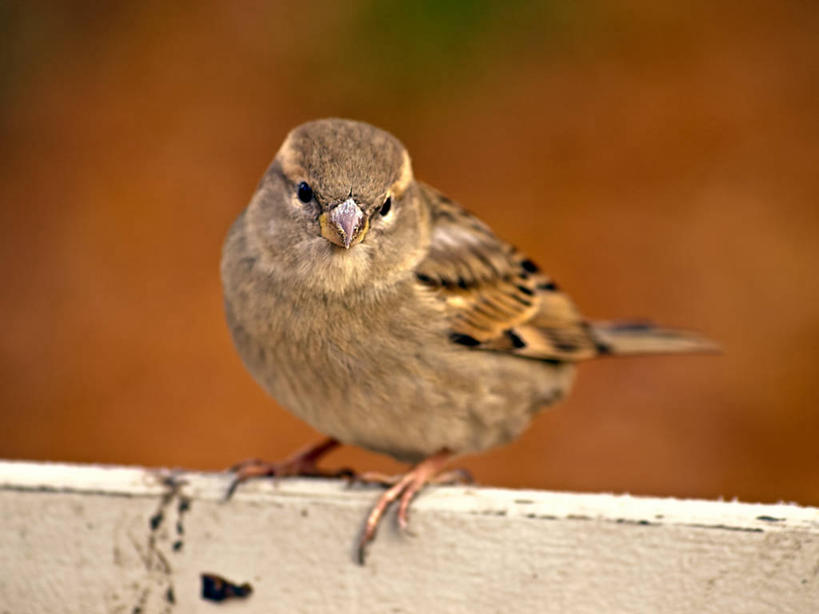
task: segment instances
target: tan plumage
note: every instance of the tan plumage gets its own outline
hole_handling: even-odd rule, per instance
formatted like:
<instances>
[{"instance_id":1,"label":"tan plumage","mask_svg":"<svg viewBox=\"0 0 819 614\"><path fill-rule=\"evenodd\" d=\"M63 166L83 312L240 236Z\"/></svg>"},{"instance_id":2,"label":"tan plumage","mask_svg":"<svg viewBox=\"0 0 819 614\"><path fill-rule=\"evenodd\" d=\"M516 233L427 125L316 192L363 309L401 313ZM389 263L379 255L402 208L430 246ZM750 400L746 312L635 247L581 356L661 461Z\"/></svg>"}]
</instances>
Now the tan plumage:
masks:
<instances>
[{"instance_id":1,"label":"tan plumage","mask_svg":"<svg viewBox=\"0 0 819 614\"><path fill-rule=\"evenodd\" d=\"M415 269L419 281L434 290L448 306L453 341L473 347L507 352L536 359L572 362L609 354L660 353L706 351L716 348L710 341L689 332L657 328L649 324L586 322L567 295L525 255L494 235L489 227L433 188L421 184L421 192L432 213L432 234L427 256Z\"/></svg>"},{"instance_id":2,"label":"tan plumage","mask_svg":"<svg viewBox=\"0 0 819 614\"><path fill-rule=\"evenodd\" d=\"M266 473L311 472L316 459L339 442L361 446L418 464L396 488L387 492L371 514L361 546L372 537L381 515L392 500L402 499L399 517L405 522L409 499L454 455L483 450L518 438L538 410L562 398L570 390L575 362L603 354L704 351L714 346L693 334L647 326L586 322L565 293L526 256L499 238L485 224L434 189L415 180L408 152L394 136L366 124L344 120L322 120L297 127L289 134L261 182L250 204L230 229L223 251L222 273L227 319L238 351L253 376L277 401L333 439L280 465L254 465L239 472L238 480Z\"/></svg>"}]
</instances>

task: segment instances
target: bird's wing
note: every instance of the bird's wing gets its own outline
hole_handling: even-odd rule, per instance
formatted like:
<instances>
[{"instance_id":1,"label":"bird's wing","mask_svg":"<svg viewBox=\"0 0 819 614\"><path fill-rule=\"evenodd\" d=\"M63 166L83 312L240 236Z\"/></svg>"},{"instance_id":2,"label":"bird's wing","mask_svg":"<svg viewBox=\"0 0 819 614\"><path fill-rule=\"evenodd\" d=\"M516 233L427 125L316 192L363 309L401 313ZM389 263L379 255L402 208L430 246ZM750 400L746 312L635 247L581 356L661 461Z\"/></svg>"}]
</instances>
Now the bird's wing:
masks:
<instances>
[{"instance_id":1,"label":"bird's wing","mask_svg":"<svg viewBox=\"0 0 819 614\"><path fill-rule=\"evenodd\" d=\"M433 290L446 305L451 324L451 338L453 342L484 349L507 352L536 359L564 361L589 358L602 352L589 327L566 294L526 256L496 236L487 225L429 186L420 183L421 194L431 210L432 230L428 254L416 267L416 277L421 284Z\"/></svg>"}]
</instances>

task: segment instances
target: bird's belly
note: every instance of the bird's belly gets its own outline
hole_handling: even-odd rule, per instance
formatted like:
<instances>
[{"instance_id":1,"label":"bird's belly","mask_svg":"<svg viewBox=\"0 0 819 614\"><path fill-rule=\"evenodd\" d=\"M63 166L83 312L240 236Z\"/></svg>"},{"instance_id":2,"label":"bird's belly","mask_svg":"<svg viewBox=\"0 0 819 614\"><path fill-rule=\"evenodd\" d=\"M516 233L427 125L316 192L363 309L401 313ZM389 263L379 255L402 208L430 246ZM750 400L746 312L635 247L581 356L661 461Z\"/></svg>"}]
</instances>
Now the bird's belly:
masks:
<instances>
[{"instance_id":1,"label":"bird's belly","mask_svg":"<svg viewBox=\"0 0 819 614\"><path fill-rule=\"evenodd\" d=\"M524 430L538 409L563 397L571 385L573 367L565 365L556 366L528 359L454 346L443 335L436 337L421 334L392 337L371 336L359 343L346 339L339 339L328 333L309 342L280 341L271 343L249 338L237 342L244 361L259 383L283 406L318 430L346 444L356 445L409 462L415 462L443 448L459 453L475 452L513 440Z\"/></svg>"},{"instance_id":2,"label":"bird's belly","mask_svg":"<svg viewBox=\"0 0 819 614\"><path fill-rule=\"evenodd\" d=\"M381 386L373 387L367 395L352 395L352 401L344 412L304 417L316 427L342 441L392 456L405 462L415 462L444 448L459 454L472 453L513 441L523 432L539 409L562 398L568 392L572 376L571 367L554 368L540 364L525 365L505 364L493 357L479 365L474 364L460 369L450 364L436 369L427 363L422 375L413 369L386 379Z\"/></svg>"}]
</instances>

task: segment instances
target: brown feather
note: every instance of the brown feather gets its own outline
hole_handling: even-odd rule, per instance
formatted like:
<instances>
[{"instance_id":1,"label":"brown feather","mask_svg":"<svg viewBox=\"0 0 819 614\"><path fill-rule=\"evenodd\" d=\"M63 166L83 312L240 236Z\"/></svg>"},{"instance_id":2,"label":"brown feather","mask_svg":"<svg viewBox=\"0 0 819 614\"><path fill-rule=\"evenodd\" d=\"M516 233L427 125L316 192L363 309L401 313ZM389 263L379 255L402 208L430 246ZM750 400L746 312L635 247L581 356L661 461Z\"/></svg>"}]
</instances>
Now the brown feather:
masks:
<instances>
[{"instance_id":1,"label":"brown feather","mask_svg":"<svg viewBox=\"0 0 819 614\"><path fill-rule=\"evenodd\" d=\"M415 269L420 282L435 289L449 309L452 333L458 342L486 349L508 352L531 358L559 360L576 360L596 355L596 345L584 321L570 299L523 254L499 238L480 220L429 186L418 184L431 212L432 230L428 255Z\"/></svg>"},{"instance_id":2,"label":"brown feather","mask_svg":"<svg viewBox=\"0 0 819 614\"><path fill-rule=\"evenodd\" d=\"M434 290L448 308L453 341L476 348L510 353L533 359L564 361L580 361L600 355L650 353L713 351L716 347L709 341L689 332L658 328L650 324L630 325L586 322L567 295L525 255L499 238L481 221L433 188L419 182L421 194L431 212L432 230L428 254L415 269L419 282Z\"/></svg>"}]
</instances>

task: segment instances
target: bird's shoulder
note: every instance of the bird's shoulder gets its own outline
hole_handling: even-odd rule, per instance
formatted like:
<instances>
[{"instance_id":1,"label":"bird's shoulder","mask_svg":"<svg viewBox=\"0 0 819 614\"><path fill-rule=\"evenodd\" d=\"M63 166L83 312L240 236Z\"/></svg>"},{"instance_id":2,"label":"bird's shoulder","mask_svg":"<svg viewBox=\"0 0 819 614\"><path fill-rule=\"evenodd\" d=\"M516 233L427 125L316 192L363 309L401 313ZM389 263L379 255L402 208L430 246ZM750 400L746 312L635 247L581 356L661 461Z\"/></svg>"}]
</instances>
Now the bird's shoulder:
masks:
<instances>
[{"instance_id":1,"label":"bird's shoulder","mask_svg":"<svg viewBox=\"0 0 819 614\"><path fill-rule=\"evenodd\" d=\"M593 355L597 350L586 323L567 294L526 255L496 235L488 225L431 186L419 183L421 197L429 209L431 223L430 242L426 256L415 266L416 281L433 292L445 304L450 326L450 337L453 342L479 349L502 351L528 357L549 360L575 360Z\"/></svg>"}]
</instances>

